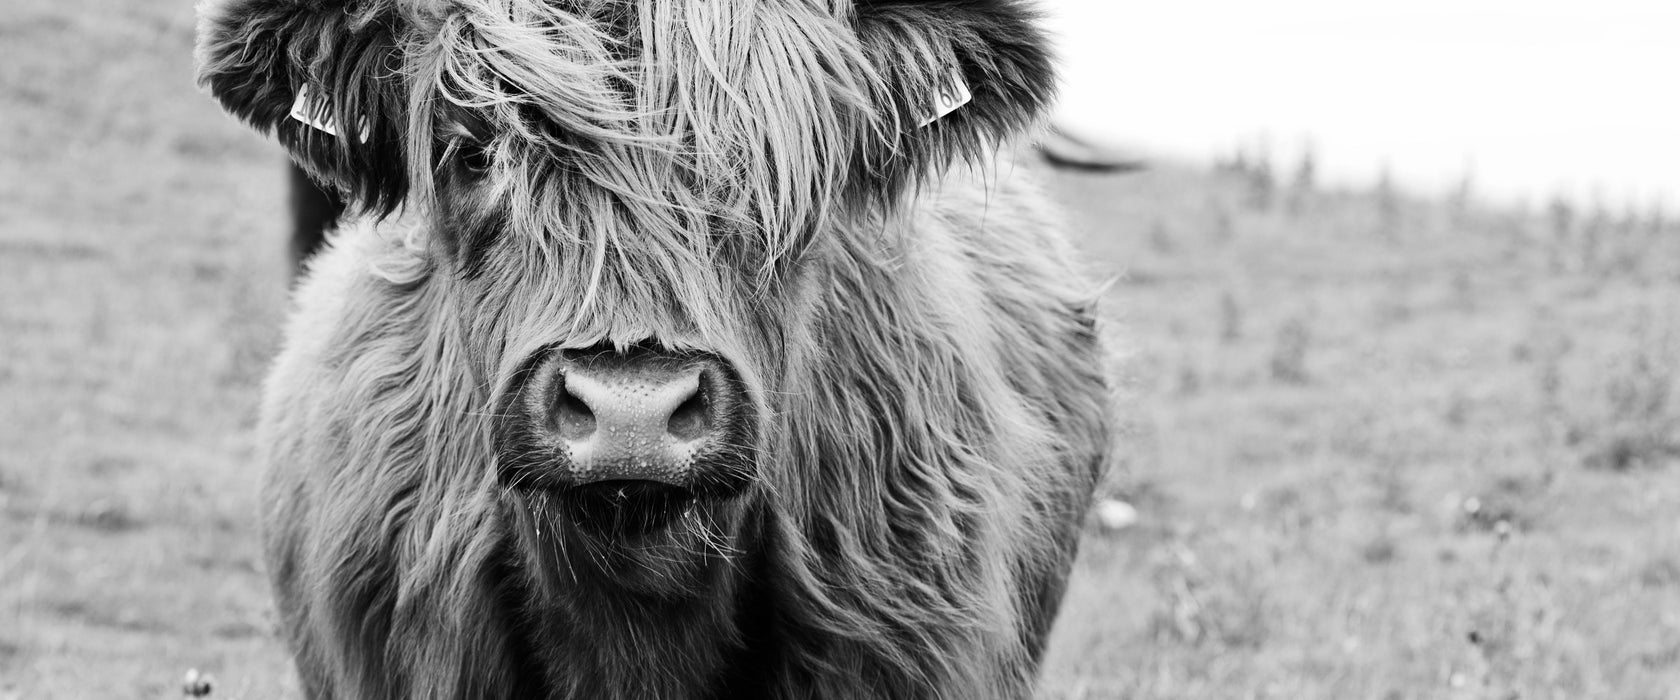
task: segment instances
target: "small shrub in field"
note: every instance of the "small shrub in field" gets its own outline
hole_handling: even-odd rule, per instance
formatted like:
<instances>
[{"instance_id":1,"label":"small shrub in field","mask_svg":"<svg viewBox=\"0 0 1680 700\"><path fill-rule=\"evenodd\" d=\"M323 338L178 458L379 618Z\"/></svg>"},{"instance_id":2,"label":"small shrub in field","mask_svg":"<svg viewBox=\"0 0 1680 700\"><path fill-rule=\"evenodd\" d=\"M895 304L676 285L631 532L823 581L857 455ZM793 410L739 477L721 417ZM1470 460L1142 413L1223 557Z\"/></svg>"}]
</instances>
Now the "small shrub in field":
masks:
<instances>
[{"instance_id":1,"label":"small shrub in field","mask_svg":"<svg viewBox=\"0 0 1680 700\"><path fill-rule=\"evenodd\" d=\"M1386 326L1402 324L1412 321L1416 315L1410 297L1410 293L1406 283L1401 283L1388 295L1380 299L1376 307L1376 320L1379 325Z\"/></svg>"},{"instance_id":2,"label":"small shrub in field","mask_svg":"<svg viewBox=\"0 0 1680 700\"><path fill-rule=\"evenodd\" d=\"M1573 236L1575 224L1575 214L1573 206L1561 197L1554 197L1548 206L1548 210L1552 240L1546 247L1549 267L1553 272L1562 272L1566 267L1565 249Z\"/></svg>"},{"instance_id":3,"label":"small shrub in field","mask_svg":"<svg viewBox=\"0 0 1680 700\"><path fill-rule=\"evenodd\" d=\"M1384 459L1374 475L1374 484L1377 494L1377 505L1385 511L1403 514L1412 511L1412 501L1411 486L1407 479L1405 470L1398 460L1390 459Z\"/></svg>"},{"instance_id":4,"label":"small shrub in field","mask_svg":"<svg viewBox=\"0 0 1680 700\"><path fill-rule=\"evenodd\" d=\"M1603 273L1609 277L1624 277L1638 274L1655 243L1644 226L1639 212L1631 207L1619 216L1613 225L1615 236L1603 262Z\"/></svg>"},{"instance_id":5,"label":"small shrub in field","mask_svg":"<svg viewBox=\"0 0 1680 700\"><path fill-rule=\"evenodd\" d=\"M1447 198L1448 209L1456 225L1463 225L1470 211L1474 198L1474 176L1472 171L1467 170L1463 176L1458 180Z\"/></svg>"},{"instance_id":6,"label":"small shrub in field","mask_svg":"<svg viewBox=\"0 0 1680 700\"><path fill-rule=\"evenodd\" d=\"M1540 334L1524 345L1523 358L1536 360L1535 372L1538 418L1547 431L1553 431L1552 425L1561 419L1563 408L1561 393L1563 384L1562 361L1572 348L1566 337L1559 339L1549 334Z\"/></svg>"},{"instance_id":7,"label":"small shrub in field","mask_svg":"<svg viewBox=\"0 0 1680 700\"><path fill-rule=\"evenodd\" d=\"M1455 306L1462 312L1473 312L1476 307L1476 298L1473 280L1469 271L1462 269L1455 272L1451 279L1452 298Z\"/></svg>"},{"instance_id":8,"label":"small shrub in field","mask_svg":"<svg viewBox=\"0 0 1680 700\"><path fill-rule=\"evenodd\" d=\"M1190 396L1200 393L1203 384L1201 374L1194 365L1187 362L1179 368L1176 390L1180 395Z\"/></svg>"},{"instance_id":9,"label":"small shrub in field","mask_svg":"<svg viewBox=\"0 0 1680 700\"><path fill-rule=\"evenodd\" d=\"M1315 152L1310 148L1305 148L1302 153L1289 192L1286 206L1289 214L1293 216L1301 215L1306 211L1308 203L1316 190L1317 183L1316 176L1317 167Z\"/></svg>"},{"instance_id":10,"label":"small shrub in field","mask_svg":"<svg viewBox=\"0 0 1680 700\"><path fill-rule=\"evenodd\" d=\"M1299 318L1294 318L1285 323L1279 330L1270 361L1271 376L1277 381L1293 384L1304 384L1310 379L1306 367L1306 359L1311 341L1311 332L1306 322Z\"/></svg>"},{"instance_id":11,"label":"small shrub in field","mask_svg":"<svg viewBox=\"0 0 1680 700\"><path fill-rule=\"evenodd\" d=\"M1392 239L1398 236L1401 222L1401 215L1399 197L1396 187L1389 169L1386 166L1380 171L1374 194L1377 209L1379 233L1382 237Z\"/></svg>"},{"instance_id":12,"label":"small shrub in field","mask_svg":"<svg viewBox=\"0 0 1680 700\"><path fill-rule=\"evenodd\" d=\"M1579 266L1581 270L1602 272L1606 270L1603 264L1604 251L1611 227L1609 217L1602 204L1602 202L1594 205L1590 214L1583 223L1580 231Z\"/></svg>"},{"instance_id":13,"label":"small shrub in field","mask_svg":"<svg viewBox=\"0 0 1680 700\"><path fill-rule=\"evenodd\" d=\"M1561 196L1555 196L1548 205L1548 213L1553 241L1560 242L1566 241L1572 237L1575 219L1575 211L1573 206Z\"/></svg>"},{"instance_id":14,"label":"small shrub in field","mask_svg":"<svg viewBox=\"0 0 1680 700\"><path fill-rule=\"evenodd\" d=\"M1223 202L1213 205L1214 217L1211 234L1215 244L1227 244L1236 238L1236 225L1232 214Z\"/></svg>"},{"instance_id":15,"label":"small shrub in field","mask_svg":"<svg viewBox=\"0 0 1680 700\"><path fill-rule=\"evenodd\" d=\"M1669 230L1668 214L1660 200L1653 204L1647 218L1646 231L1647 235L1654 238L1662 235Z\"/></svg>"},{"instance_id":16,"label":"small shrub in field","mask_svg":"<svg viewBox=\"0 0 1680 700\"><path fill-rule=\"evenodd\" d=\"M1248 167L1248 160L1246 152L1243 147L1236 147L1227 155L1214 158L1213 169L1218 172L1241 174L1246 172Z\"/></svg>"},{"instance_id":17,"label":"small shrub in field","mask_svg":"<svg viewBox=\"0 0 1680 700\"><path fill-rule=\"evenodd\" d=\"M1541 365L1537 376L1543 408L1554 408L1558 405L1559 391L1561 387L1561 368L1556 357L1548 357Z\"/></svg>"},{"instance_id":18,"label":"small shrub in field","mask_svg":"<svg viewBox=\"0 0 1680 700\"><path fill-rule=\"evenodd\" d=\"M1294 187L1298 192L1309 193L1315 189L1317 184L1316 175L1317 168L1315 151L1311 147L1303 149L1301 159L1297 167L1294 182Z\"/></svg>"},{"instance_id":19,"label":"small shrub in field","mask_svg":"<svg viewBox=\"0 0 1680 700\"><path fill-rule=\"evenodd\" d=\"M1270 210L1275 197L1277 186L1270 154L1261 149L1255 155L1246 174L1247 200L1251 208L1260 211Z\"/></svg>"},{"instance_id":20,"label":"small shrub in field","mask_svg":"<svg viewBox=\"0 0 1680 700\"><path fill-rule=\"evenodd\" d=\"M1379 534L1368 541L1360 548L1361 559L1370 564L1377 565L1390 563L1398 558L1398 544L1393 536L1385 532Z\"/></svg>"},{"instance_id":21,"label":"small shrub in field","mask_svg":"<svg viewBox=\"0 0 1680 700\"><path fill-rule=\"evenodd\" d=\"M140 529L144 524L127 503L117 500L98 498L86 504L69 515L68 521L95 531L105 533L121 533Z\"/></svg>"},{"instance_id":22,"label":"small shrub in field","mask_svg":"<svg viewBox=\"0 0 1680 700\"><path fill-rule=\"evenodd\" d=\"M1680 588L1680 561L1670 556L1658 556L1647 562L1640 570L1637 577L1640 585L1649 588Z\"/></svg>"},{"instance_id":23,"label":"small shrub in field","mask_svg":"<svg viewBox=\"0 0 1680 700\"><path fill-rule=\"evenodd\" d=\"M1242 336L1242 330L1243 322L1242 311L1235 297L1229 290L1225 290L1220 296L1220 339L1223 344L1230 345L1236 343Z\"/></svg>"},{"instance_id":24,"label":"small shrub in field","mask_svg":"<svg viewBox=\"0 0 1680 700\"><path fill-rule=\"evenodd\" d=\"M1643 348L1622 361L1621 366L1611 373L1605 387L1606 407L1596 426L1587 421L1579 421L1571 430L1589 447L1584 461L1588 467L1620 472L1643 467L1656 467L1680 459L1680 397L1675 396L1680 375L1672 349L1666 351ZM1674 342L1660 344L1671 349Z\"/></svg>"},{"instance_id":25,"label":"small shrub in field","mask_svg":"<svg viewBox=\"0 0 1680 700\"><path fill-rule=\"evenodd\" d=\"M1461 429L1467 424L1470 407L1470 400L1461 390L1452 392L1444 413L1444 419L1447 425L1455 429Z\"/></svg>"},{"instance_id":26,"label":"small shrub in field","mask_svg":"<svg viewBox=\"0 0 1680 700\"><path fill-rule=\"evenodd\" d=\"M1666 460L1680 459L1680 446L1676 445L1672 436L1667 436L1639 427L1619 426L1600 439L1584 460L1589 468L1621 472L1643 467L1654 467Z\"/></svg>"}]
</instances>

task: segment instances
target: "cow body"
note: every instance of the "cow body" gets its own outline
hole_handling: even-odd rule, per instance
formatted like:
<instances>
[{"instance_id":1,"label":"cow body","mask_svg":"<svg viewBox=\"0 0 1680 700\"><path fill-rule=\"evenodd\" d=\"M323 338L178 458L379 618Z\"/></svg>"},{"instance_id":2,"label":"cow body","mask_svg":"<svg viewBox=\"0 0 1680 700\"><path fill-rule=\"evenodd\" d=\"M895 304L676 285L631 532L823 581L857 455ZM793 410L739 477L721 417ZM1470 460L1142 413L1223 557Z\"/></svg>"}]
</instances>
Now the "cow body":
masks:
<instances>
[{"instance_id":1,"label":"cow body","mask_svg":"<svg viewBox=\"0 0 1680 700\"><path fill-rule=\"evenodd\" d=\"M1042 102L1036 38L1013 3L769 3L800 22L765 20L743 40L730 33L753 3L717 0L718 14L678 0L593 3L595 13L515 2L321 17L313 5L243 0L212 10L201 34L207 84L233 110L279 135L313 170L340 184L359 210L311 265L264 396L261 425L265 541L284 631L310 698L1027 697L1075 552L1080 523L1111 446L1111 420L1092 300L1046 200L998 143L1018 133ZM660 109L594 113L574 124L553 104L542 105L557 128L533 128L528 99L574 93L517 69L569 51L546 46L481 74L460 63L523 41L567 44L626 24L637 40L614 39L598 61L658 54L604 80L620 100L662 101ZM903 77L889 47L940 43L932 55L966 71L975 102L929 127L912 125L920 105L889 103L889 86L927 86L938 78ZM335 139L282 120L276 106L292 96L238 78L277 57L337 93ZM335 72L336 53L389 44L402 50L348 60L360 68L396 60L404 79L364 95L363 74ZM849 60L879 86L836 71L817 87L774 83L798 56L811 71ZM644 429L647 395L680 388L649 438L598 442ZM423 37L468 35L466 47L415 46L388 30L399 17ZM980 45L1010 50L979 56L922 13L930 7ZM452 89L438 115L402 114L440 84ZM471 135L479 155L459 161L454 127ZM281 41L266 55L261 39L302 34L323 45ZM438 68L445 79L428 85L416 65ZM632 409L612 404L630 386ZM476 94L460 85L490 75Z\"/></svg>"}]
</instances>

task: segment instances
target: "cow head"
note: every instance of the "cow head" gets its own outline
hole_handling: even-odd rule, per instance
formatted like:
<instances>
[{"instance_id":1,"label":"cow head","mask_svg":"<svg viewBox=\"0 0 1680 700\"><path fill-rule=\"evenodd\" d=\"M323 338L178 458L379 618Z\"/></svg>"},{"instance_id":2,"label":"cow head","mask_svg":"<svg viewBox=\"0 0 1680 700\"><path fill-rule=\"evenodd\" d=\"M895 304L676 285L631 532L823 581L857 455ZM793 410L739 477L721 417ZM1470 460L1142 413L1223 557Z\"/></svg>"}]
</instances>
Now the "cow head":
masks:
<instances>
[{"instance_id":1,"label":"cow head","mask_svg":"<svg viewBox=\"0 0 1680 700\"><path fill-rule=\"evenodd\" d=\"M202 11L199 46L200 80L229 111L276 137L316 178L337 188L365 218L413 219L411 293L434 306L444 361L464 363L485 387L498 477L525 537L555 537L615 583L659 592L685 588L739 542L762 499L800 499L809 489L770 447L810 428L789 424L783 397L824 382L818 299L862 259L892 256L917 184L959 159L980 159L1035 117L1051 90L1046 49L1019 3L1003 0L212 0Z\"/></svg>"}]
</instances>

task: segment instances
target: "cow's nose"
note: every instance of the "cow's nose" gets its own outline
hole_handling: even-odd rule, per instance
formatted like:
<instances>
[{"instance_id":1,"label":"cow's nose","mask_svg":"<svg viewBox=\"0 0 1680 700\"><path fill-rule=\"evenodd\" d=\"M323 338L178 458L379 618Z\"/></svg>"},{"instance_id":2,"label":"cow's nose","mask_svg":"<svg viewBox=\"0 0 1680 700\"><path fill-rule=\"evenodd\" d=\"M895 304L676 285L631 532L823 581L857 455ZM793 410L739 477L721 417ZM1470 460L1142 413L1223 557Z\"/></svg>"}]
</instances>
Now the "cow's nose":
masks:
<instances>
[{"instance_id":1,"label":"cow's nose","mask_svg":"<svg viewBox=\"0 0 1680 700\"><path fill-rule=\"evenodd\" d=\"M574 484L624 480L655 481L686 486L697 455L715 449L720 438L718 407L708 396L715 382L706 363L680 361L659 355L628 356L599 353L570 358L563 363L550 414L552 428L568 453Z\"/></svg>"}]
</instances>

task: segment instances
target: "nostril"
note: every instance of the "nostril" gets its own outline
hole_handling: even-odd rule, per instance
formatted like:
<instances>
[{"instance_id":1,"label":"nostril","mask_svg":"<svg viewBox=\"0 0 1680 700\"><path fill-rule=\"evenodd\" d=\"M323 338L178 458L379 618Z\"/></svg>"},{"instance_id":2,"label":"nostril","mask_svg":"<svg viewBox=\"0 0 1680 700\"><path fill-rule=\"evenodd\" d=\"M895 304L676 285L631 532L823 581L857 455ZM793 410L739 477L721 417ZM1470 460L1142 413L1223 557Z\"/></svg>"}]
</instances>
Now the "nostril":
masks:
<instances>
[{"instance_id":1,"label":"nostril","mask_svg":"<svg viewBox=\"0 0 1680 700\"><path fill-rule=\"evenodd\" d=\"M699 439L711 431L711 416L704 395L704 390L696 386L694 391L679 404L671 413L667 425L667 433L681 441L690 441Z\"/></svg>"},{"instance_id":2,"label":"nostril","mask_svg":"<svg viewBox=\"0 0 1680 700\"><path fill-rule=\"evenodd\" d=\"M570 440L578 440L589 437L596 430L596 420L594 414L586 403L571 392L570 388L563 384L556 400L553 415L556 430L564 438Z\"/></svg>"}]
</instances>

